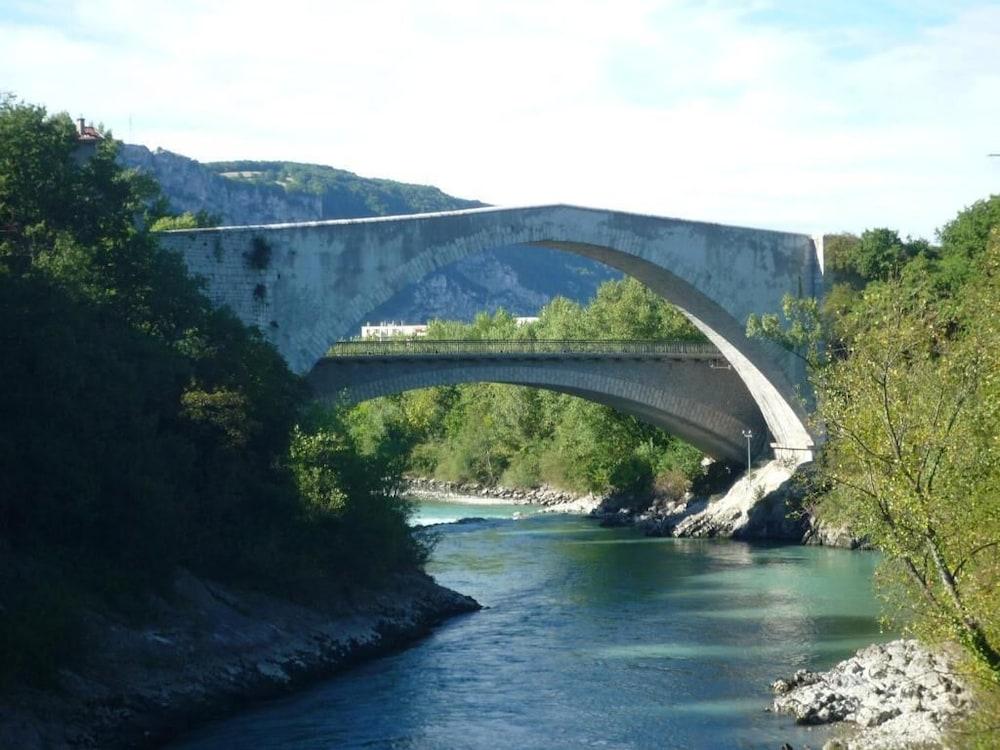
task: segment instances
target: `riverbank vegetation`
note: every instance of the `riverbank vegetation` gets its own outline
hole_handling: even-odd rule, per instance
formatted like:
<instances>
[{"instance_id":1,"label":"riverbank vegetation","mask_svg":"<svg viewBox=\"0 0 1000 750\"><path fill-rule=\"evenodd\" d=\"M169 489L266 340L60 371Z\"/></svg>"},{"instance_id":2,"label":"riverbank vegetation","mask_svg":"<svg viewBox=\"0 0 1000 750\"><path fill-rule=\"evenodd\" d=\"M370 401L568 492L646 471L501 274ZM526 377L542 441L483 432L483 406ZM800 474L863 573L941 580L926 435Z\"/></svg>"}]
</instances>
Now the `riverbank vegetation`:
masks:
<instances>
[{"instance_id":1,"label":"riverbank vegetation","mask_svg":"<svg viewBox=\"0 0 1000 750\"><path fill-rule=\"evenodd\" d=\"M810 359L819 400L817 418L828 434L818 465L828 490L818 499L818 514L867 536L887 557L878 581L898 620L926 639L960 643L994 694L1000 687L1000 195L967 207L939 232L939 245L903 239L888 229L871 230L858 237L839 236L827 245L828 268L836 282L822 310L792 299L785 307L811 321L808 325L782 326L776 317L751 321L750 332L765 332ZM825 357L815 345L824 337L829 344ZM983 703L996 706L995 696Z\"/></svg>"},{"instance_id":2,"label":"riverbank vegetation","mask_svg":"<svg viewBox=\"0 0 1000 750\"><path fill-rule=\"evenodd\" d=\"M680 496L702 474L701 453L682 441L634 417L576 397L538 389L499 384L483 383L425 389L366 402L353 409L346 419L361 446L381 446L394 439L405 456L405 468L409 473L453 481L532 488L544 484L575 492L622 493L646 501L654 489ZM481 314L471 323L433 320L427 330L427 340L591 340L646 339L703 342L703 336L672 306L633 278L605 282L587 306L557 297L540 311L538 320L521 326L513 316L502 310L493 315Z\"/></svg>"},{"instance_id":3,"label":"riverbank vegetation","mask_svg":"<svg viewBox=\"0 0 1000 750\"><path fill-rule=\"evenodd\" d=\"M148 227L162 216L155 183L116 164L118 145L109 135L87 154L69 118L4 97L0 103L0 415L0 685L42 680L75 651L79 612L98 606L140 617L149 592L168 594L176 571L182 567L209 578L301 597L375 583L392 571L420 567L427 550L410 536L406 524L407 506L394 491L399 472L392 453L367 445L361 452L336 414L306 411L304 388L272 346L225 311L214 310L179 258L160 249Z\"/></svg>"}]
</instances>

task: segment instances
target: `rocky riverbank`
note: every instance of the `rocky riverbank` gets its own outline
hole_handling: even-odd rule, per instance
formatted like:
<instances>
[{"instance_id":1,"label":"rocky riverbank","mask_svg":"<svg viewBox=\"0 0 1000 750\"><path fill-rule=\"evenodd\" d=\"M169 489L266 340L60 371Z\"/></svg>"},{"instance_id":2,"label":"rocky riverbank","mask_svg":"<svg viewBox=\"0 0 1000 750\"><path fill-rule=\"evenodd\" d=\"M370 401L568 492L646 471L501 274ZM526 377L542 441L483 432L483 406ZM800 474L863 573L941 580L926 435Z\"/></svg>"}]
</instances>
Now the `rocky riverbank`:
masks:
<instances>
[{"instance_id":1,"label":"rocky riverbank","mask_svg":"<svg viewBox=\"0 0 1000 750\"><path fill-rule=\"evenodd\" d=\"M736 478L725 481L728 487L711 495L687 495L680 499L653 496L647 500L626 496L613 495L577 494L545 486L534 488L516 488L475 483L462 483L426 478L408 478L406 492L417 497L436 498L458 496L537 506L552 512L586 513L596 517L606 526L633 525L649 536L714 537L833 546L853 549L867 546L866 542L851 535L848 530L825 526L811 515L805 501L811 474L811 464L795 466L783 461L771 460Z\"/></svg>"},{"instance_id":2,"label":"rocky riverbank","mask_svg":"<svg viewBox=\"0 0 1000 750\"><path fill-rule=\"evenodd\" d=\"M956 660L948 654L929 650L915 640L898 640L889 643L869 646L826 672L818 673L801 670L791 677L773 682L772 689L776 694L772 710L792 714L801 724L853 723L857 729L825 744L824 750L894 750L898 748L941 747L949 726L970 711L973 697L959 675Z\"/></svg>"},{"instance_id":3,"label":"rocky riverbank","mask_svg":"<svg viewBox=\"0 0 1000 750\"><path fill-rule=\"evenodd\" d=\"M103 613L89 612L83 626L81 655L77 663L59 673L58 682L51 690L16 690L0 695L0 747L24 750L70 748L136 748L156 746L202 721L232 711L253 700L278 695L415 640L445 618L480 608L474 600L438 585L424 573L399 574L386 586L327 604L307 607L262 594L241 592L184 574L178 576L170 601L153 601L154 614L140 626Z\"/></svg>"},{"instance_id":4,"label":"rocky riverbank","mask_svg":"<svg viewBox=\"0 0 1000 750\"><path fill-rule=\"evenodd\" d=\"M463 483L418 477L408 478L405 491L412 496L438 499L453 496L488 499L507 503L540 506L543 511L578 513L589 513L599 507L605 497L592 494L577 494L545 486L534 488L516 488L475 483Z\"/></svg>"},{"instance_id":5,"label":"rocky riverbank","mask_svg":"<svg viewBox=\"0 0 1000 750\"><path fill-rule=\"evenodd\" d=\"M777 541L853 548L866 547L865 541L854 537L846 530L824 526L811 515L805 501L811 470L810 465L794 466L782 461L772 460L741 476L725 490L708 496L687 495L680 499L654 498L648 508L636 513L628 508L602 507L595 512L606 525L634 525L650 536L699 537L725 537L742 540Z\"/></svg>"}]
</instances>

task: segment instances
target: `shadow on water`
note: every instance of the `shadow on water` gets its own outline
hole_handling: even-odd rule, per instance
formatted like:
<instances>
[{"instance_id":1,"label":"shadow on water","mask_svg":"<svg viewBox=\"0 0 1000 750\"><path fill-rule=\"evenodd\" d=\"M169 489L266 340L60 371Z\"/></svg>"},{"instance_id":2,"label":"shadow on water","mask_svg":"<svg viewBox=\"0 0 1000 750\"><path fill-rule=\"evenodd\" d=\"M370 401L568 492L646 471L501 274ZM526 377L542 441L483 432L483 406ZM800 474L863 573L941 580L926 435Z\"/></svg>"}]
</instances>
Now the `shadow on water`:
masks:
<instances>
[{"instance_id":1,"label":"shadow on water","mask_svg":"<svg viewBox=\"0 0 1000 750\"><path fill-rule=\"evenodd\" d=\"M854 553L709 540L647 539L628 529L605 529L579 518L537 516L518 521L486 521L443 527L429 569L440 582L475 597L490 609L449 622L413 648L366 665L306 693L209 727L176 746L192 750L227 747L310 748L465 748L497 750L599 747L612 748L751 748L824 744L824 730L806 731L787 718L762 711L770 702L769 682L801 668L823 668L872 640L880 640L870 580L875 558Z\"/></svg>"}]
</instances>

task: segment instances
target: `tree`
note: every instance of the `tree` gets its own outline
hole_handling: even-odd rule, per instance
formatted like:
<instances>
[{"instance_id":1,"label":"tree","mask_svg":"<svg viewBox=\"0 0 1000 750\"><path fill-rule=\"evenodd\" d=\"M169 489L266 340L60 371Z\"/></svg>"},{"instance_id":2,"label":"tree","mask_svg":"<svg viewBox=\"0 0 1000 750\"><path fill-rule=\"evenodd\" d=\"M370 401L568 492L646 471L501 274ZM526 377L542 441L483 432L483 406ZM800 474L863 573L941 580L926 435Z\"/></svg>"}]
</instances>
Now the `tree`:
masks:
<instances>
[{"instance_id":1,"label":"tree","mask_svg":"<svg viewBox=\"0 0 1000 750\"><path fill-rule=\"evenodd\" d=\"M826 242L826 267L843 281L857 285L876 280L885 280L897 275L902 267L912 258L922 253L929 254L933 252L926 241L910 239L902 240L896 231L886 228L876 228L864 231L860 238L847 234L829 236Z\"/></svg>"},{"instance_id":2,"label":"tree","mask_svg":"<svg viewBox=\"0 0 1000 750\"><path fill-rule=\"evenodd\" d=\"M822 474L835 488L820 506L822 515L848 523L886 553L889 566L902 573L904 585L916 595L917 627L930 636L956 638L989 670L995 680L1000 680L1000 624L996 591L1000 582L1000 444L997 437L1000 420L1000 327L995 304L1000 295L1000 245L995 245L981 263L979 281L962 292L960 330L954 331L952 318L925 304L920 292L897 282L871 286L855 315L861 318L848 357L818 372L819 417L829 436L821 455Z\"/></svg>"},{"instance_id":3,"label":"tree","mask_svg":"<svg viewBox=\"0 0 1000 750\"><path fill-rule=\"evenodd\" d=\"M747 338L761 338L773 341L803 360L812 367L820 365L824 357L823 345L824 327L816 299L809 297L795 297L786 293L782 300L782 317L771 313L749 315L746 329Z\"/></svg>"},{"instance_id":4,"label":"tree","mask_svg":"<svg viewBox=\"0 0 1000 750\"><path fill-rule=\"evenodd\" d=\"M992 231L1000 222L1000 195L993 195L986 199L978 201L964 209L938 232L938 238L942 247L942 254L946 256L960 256L970 259L976 258L984 252Z\"/></svg>"},{"instance_id":5,"label":"tree","mask_svg":"<svg viewBox=\"0 0 1000 750\"><path fill-rule=\"evenodd\" d=\"M900 243L894 231L873 229L857 240L840 236L833 265L857 275L835 286L834 303L828 299L824 310L839 347L835 357L812 357L812 378L818 397L817 423L828 435L819 455L820 473L829 489L817 499L820 517L844 524L868 538L886 554L886 570L898 579L882 591L906 591L914 629L932 638L951 638L963 644L996 682L1000 681L1000 408L1000 201L997 197L971 205L941 231L942 247L936 251L923 242ZM785 324L774 314L751 319L747 334L767 337L790 349L809 350L823 338L814 301L785 299Z\"/></svg>"},{"instance_id":6,"label":"tree","mask_svg":"<svg viewBox=\"0 0 1000 750\"><path fill-rule=\"evenodd\" d=\"M219 225L221 219L217 216L202 210L195 213L187 212L177 215L165 213L154 220L149 227L152 232L210 227Z\"/></svg>"},{"instance_id":7,"label":"tree","mask_svg":"<svg viewBox=\"0 0 1000 750\"><path fill-rule=\"evenodd\" d=\"M35 669L53 669L62 644L71 642L72 602L101 600L140 608L150 589L169 587L178 564L217 580L248 582L289 595L306 595L314 585L342 585L420 564L424 556L406 526L406 506L393 493L400 474L398 428L385 429L365 452L336 418L297 428L307 391L272 345L225 310L214 309L178 256L161 248L148 226L163 210L155 182L117 165L118 143L109 135L83 159L71 118L0 97L0 391L0 557L0 684Z\"/></svg>"},{"instance_id":8,"label":"tree","mask_svg":"<svg viewBox=\"0 0 1000 750\"><path fill-rule=\"evenodd\" d=\"M363 450L395 423L410 437L409 470L425 475L435 474L444 479L534 486L543 481L569 489L603 492L613 490L648 494L651 477L677 472L690 479L701 473L701 454L648 424L608 408L567 395L516 386L477 383L415 392L358 405L347 420ZM476 315L472 323L436 320L428 326L427 339L526 340L677 339L699 341L705 338L677 309L633 278L604 283L587 307L559 296L541 309L538 321L518 327L515 318L504 310Z\"/></svg>"},{"instance_id":9,"label":"tree","mask_svg":"<svg viewBox=\"0 0 1000 750\"><path fill-rule=\"evenodd\" d=\"M659 339L703 341L704 337L679 311L662 297L631 276L619 281L606 282L600 286L595 297L587 307L584 322L589 337L600 339Z\"/></svg>"}]
</instances>

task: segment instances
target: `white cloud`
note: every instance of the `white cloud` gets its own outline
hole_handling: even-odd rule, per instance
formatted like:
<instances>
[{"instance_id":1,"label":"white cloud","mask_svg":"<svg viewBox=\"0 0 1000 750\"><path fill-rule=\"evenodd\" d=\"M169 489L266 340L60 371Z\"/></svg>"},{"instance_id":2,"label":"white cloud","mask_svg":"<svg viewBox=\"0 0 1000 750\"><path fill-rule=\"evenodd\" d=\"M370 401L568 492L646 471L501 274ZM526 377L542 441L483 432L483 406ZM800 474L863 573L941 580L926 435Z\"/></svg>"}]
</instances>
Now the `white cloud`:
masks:
<instances>
[{"instance_id":1,"label":"white cloud","mask_svg":"<svg viewBox=\"0 0 1000 750\"><path fill-rule=\"evenodd\" d=\"M366 174L436 184L454 194L500 203L572 202L717 221L813 231L886 225L924 236L970 201L1000 189L1000 167L984 157L1000 147L1000 8L990 4L955 15L947 24L919 30L874 52L842 54L864 30L783 27L754 20L761 3L570 2L566 0L494 3L445 0L344 2L218 3L94 0L84 3L43 7L38 25L0 18L0 68L8 72L2 85L27 99L103 121L131 139L204 159L279 158L325 163ZM10 18L39 18L34 5Z\"/></svg>"}]
</instances>

